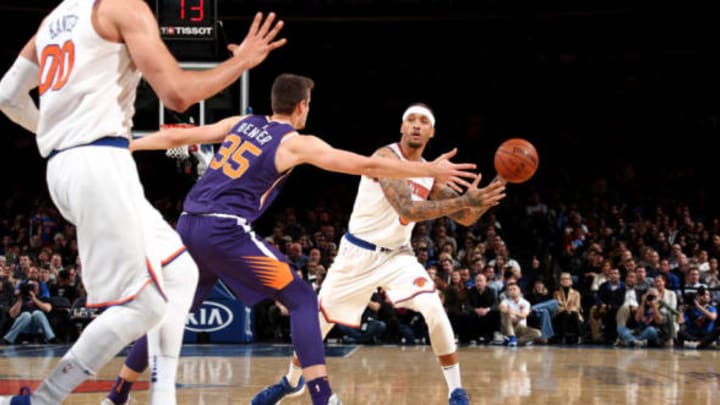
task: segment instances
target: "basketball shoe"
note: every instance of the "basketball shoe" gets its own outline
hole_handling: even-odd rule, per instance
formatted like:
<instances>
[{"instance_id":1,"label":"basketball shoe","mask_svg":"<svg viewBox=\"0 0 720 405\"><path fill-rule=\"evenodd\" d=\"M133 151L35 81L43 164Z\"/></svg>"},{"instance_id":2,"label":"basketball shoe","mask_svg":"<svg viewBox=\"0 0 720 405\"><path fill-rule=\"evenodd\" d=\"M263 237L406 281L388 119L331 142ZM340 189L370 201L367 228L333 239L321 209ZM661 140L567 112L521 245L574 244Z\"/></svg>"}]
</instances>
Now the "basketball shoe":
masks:
<instances>
[{"instance_id":1,"label":"basketball shoe","mask_svg":"<svg viewBox=\"0 0 720 405\"><path fill-rule=\"evenodd\" d=\"M31 395L32 393L29 387L22 387L20 390L19 395L10 397L11 396L6 396L0 397L0 405L31 405Z\"/></svg>"},{"instance_id":2,"label":"basketball shoe","mask_svg":"<svg viewBox=\"0 0 720 405\"><path fill-rule=\"evenodd\" d=\"M449 399L449 405L469 405L469 397L466 391L462 388L457 388L453 390Z\"/></svg>"},{"instance_id":3,"label":"basketball shoe","mask_svg":"<svg viewBox=\"0 0 720 405\"><path fill-rule=\"evenodd\" d=\"M251 401L251 405L274 405L280 402L284 397L293 397L301 395L305 389L305 382L303 377L300 377L298 384L294 387L290 386L286 376L283 376L279 383L267 387L254 396Z\"/></svg>"}]
</instances>

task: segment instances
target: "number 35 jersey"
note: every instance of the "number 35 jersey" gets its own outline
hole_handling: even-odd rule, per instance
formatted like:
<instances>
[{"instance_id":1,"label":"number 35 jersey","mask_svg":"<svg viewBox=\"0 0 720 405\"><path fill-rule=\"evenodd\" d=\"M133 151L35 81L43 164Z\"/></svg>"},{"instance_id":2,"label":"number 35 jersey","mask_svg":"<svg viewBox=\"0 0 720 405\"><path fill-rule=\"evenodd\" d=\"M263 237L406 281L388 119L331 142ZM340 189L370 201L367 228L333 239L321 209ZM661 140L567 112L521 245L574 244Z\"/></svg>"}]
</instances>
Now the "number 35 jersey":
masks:
<instances>
[{"instance_id":1,"label":"number 35 jersey","mask_svg":"<svg viewBox=\"0 0 720 405\"><path fill-rule=\"evenodd\" d=\"M189 213L200 214L214 213L235 215L244 218L250 223L254 222L274 200L291 170L282 173L278 172L275 163L275 156L280 145L287 134L296 133L293 127L286 123L271 121L264 115L250 115L236 123L221 145L205 172L186 197L184 204L184 210Z\"/></svg>"},{"instance_id":2,"label":"number 35 jersey","mask_svg":"<svg viewBox=\"0 0 720 405\"><path fill-rule=\"evenodd\" d=\"M42 23L37 33L35 42L39 66L38 87L41 111L37 134L37 142L41 156L46 156L52 151L90 143L100 138L109 136L130 137L137 85L141 76L135 67L124 44L106 40L96 32L92 22L92 17L95 0L65 0L50 13Z\"/></svg>"}]
</instances>

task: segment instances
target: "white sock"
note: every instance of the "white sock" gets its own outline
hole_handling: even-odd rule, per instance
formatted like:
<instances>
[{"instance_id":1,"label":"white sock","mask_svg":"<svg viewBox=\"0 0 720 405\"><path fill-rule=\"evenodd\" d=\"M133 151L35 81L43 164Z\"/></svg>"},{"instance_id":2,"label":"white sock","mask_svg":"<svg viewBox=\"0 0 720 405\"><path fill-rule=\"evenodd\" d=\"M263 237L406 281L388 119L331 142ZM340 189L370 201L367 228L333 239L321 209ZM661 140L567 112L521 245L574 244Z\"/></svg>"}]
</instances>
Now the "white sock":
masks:
<instances>
[{"instance_id":1,"label":"white sock","mask_svg":"<svg viewBox=\"0 0 720 405\"><path fill-rule=\"evenodd\" d=\"M448 387L448 398L455 389L462 387L461 383L460 368L459 363L447 366L442 366L443 373Z\"/></svg>"},{"instance_id":2,"label":"white sock","mask_svg":"<svg viewBox=\"0 0 720 405\"><path fill-rule=\"evenodd\" d=\"M163 356L154 356L151 358L150 371L152 384L150 394L150 404L173 405L177 403L176 396L176 381L178 362L178 358L167 357Z\"/></svg>"},{"instance_id":3,"label":"white sock","mask_svg":"<svg viewBox=\"0 0 720 405\"><path fill-rule=\"evenodd\" d=\"M285 378L289 381L288 382L292 387L296 387L298 385L300 377L302 376L302 369L296 366L294 363L290 362L290 364L288 372Z\"/></svg>"}]
</instances>

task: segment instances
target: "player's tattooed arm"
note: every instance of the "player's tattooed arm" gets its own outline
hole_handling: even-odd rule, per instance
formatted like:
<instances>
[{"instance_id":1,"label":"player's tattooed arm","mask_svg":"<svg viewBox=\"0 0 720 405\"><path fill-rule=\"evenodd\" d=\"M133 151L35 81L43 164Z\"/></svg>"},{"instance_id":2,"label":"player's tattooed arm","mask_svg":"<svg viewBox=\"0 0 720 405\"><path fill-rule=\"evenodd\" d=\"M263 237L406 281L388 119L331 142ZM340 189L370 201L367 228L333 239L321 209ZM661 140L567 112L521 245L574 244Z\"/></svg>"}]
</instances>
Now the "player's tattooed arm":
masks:
<instances>
[{"instance_id":1,"label":"player's tattooed arm","mask_svg":"<svg viewBox=\"0 0 720 405\"><path fill-rule=\"evenodd\" d=\"M504 185L496 186L489 190L472 188L462 196L441 200L416 201L412 199L412 189L406 179L393 179L383 178L378 180L387 199L402 219L409 222L418 222L458 213L466 208L475 207L490 207L496 205L499 200L504 197ZM376 156L399 159L389 148L382 148L375 153Z\"/></svg>"},{"instance_id":2,"label":"player's tattooed arm","mask_svg":"<svg viewBox=\"0 0 720 405\"><path fill-rule=\"evenodd\" d=\"M460 211L448 215L451 219L460 224L469 227L475 223L483 214L489 210L490 206L474 207L465 208ZM446 185L435 184L430 195L430 199L439 201L448 200L461 196L454 190Z\"/></svg>"}]
</instances>

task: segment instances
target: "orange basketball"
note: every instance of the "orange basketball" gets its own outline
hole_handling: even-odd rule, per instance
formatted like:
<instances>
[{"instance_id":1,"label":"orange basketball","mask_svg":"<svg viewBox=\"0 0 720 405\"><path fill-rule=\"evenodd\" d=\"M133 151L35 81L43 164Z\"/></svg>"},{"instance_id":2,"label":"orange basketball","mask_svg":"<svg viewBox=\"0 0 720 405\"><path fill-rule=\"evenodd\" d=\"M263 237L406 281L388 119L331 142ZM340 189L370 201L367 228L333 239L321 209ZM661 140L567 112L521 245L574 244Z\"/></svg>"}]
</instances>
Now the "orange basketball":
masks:
<instances>
[{"instance_id":1,"label":"orange basketball","mask_svg":"<svg viewBox=\"0 0 720 405\"><path fill-rule=\"evenodd\" d=\"M507 140L500 145L495 154L494 159L494 165L498 174L509 183L523 183L530 179L535 173L538 167L539 161L539 157L533 144L526 140L521 138L513 138Z\"/></svg>"}]
</instances>

